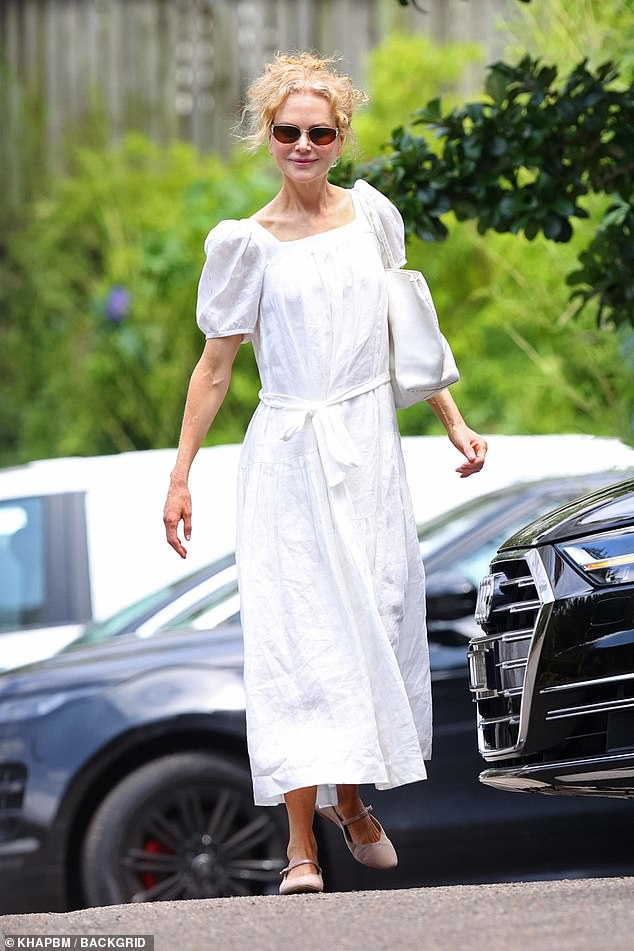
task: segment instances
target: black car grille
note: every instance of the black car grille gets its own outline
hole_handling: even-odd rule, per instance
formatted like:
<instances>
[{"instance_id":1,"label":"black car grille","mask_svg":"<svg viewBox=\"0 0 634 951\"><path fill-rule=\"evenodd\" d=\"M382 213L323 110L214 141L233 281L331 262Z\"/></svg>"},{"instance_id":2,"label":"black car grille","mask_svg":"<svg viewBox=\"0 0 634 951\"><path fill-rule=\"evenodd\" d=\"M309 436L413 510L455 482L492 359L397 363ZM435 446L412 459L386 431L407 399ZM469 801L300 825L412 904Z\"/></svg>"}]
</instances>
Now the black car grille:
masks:
<instances>
[{"instance_id":1,"label":"black car grille","mask_svg":"<svg viewBox=\"0 0 634 951\"><path fill-rule=\"evenodd\" d=\"M26 769L22 764L14 763L0 764L0 841L4 841L15 837L19 828L27 775Z\"/></svg>"},{"instance_id":2,"label":"black car grille","mask_svg":"<svg viewBox=\"0 0 634 951\"><path fill-rule=\"evenodd\" d=\"M490 609L487 620L482 624L486 635L471 642L469 650L469 664L471 688L478 705L479 744L481 753L510 753L518 750L522 700L527 664L541 602L535 582L528 563L523 557L496 561L492 567L494 583Z\"/></svg>"}]
</instances>

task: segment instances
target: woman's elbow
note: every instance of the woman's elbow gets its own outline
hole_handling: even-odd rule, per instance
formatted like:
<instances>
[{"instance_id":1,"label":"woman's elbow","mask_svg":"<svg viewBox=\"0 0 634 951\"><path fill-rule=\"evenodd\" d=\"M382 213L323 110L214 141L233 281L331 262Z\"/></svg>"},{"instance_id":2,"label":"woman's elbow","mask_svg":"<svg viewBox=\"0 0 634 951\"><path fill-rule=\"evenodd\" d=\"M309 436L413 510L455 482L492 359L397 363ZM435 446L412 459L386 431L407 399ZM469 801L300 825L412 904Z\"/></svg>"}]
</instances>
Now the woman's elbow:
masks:
<instances>
[{"instance_id":1,"label":"woman's elbow","mask_svg":"<svg viewBox=\"0 0 634 951\"><path fill-rule=\"evenodd\" d=\"M231 379L233 364L244 335L234 335L230 337L208 339L198 364L199 372L203 375L208 386L220 389L227 388Z\"/></svg>"}]
</instances>

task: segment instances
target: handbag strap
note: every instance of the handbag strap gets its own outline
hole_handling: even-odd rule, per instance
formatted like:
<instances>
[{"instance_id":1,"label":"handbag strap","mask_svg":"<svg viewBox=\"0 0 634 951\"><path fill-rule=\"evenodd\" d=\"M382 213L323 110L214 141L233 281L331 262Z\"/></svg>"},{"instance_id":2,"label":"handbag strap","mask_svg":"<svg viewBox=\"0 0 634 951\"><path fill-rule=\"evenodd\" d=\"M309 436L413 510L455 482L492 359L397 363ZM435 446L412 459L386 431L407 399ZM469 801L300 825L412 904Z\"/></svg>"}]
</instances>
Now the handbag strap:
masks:
<instances>
[{"instance_id":1,"label":"handbag strap","mask_svg":"<svg viewBox=\"0 0 634 951\"><path fill-rule=\"evenodd\" d=\"M394 269L396 268L396 262L393 254L382 222L380 216L377 212L371 199L367 197L363 194L363 190L359 189L358 195L366 215L371 225L378 243L384 267Z\"/></svg>"}]
</instances>

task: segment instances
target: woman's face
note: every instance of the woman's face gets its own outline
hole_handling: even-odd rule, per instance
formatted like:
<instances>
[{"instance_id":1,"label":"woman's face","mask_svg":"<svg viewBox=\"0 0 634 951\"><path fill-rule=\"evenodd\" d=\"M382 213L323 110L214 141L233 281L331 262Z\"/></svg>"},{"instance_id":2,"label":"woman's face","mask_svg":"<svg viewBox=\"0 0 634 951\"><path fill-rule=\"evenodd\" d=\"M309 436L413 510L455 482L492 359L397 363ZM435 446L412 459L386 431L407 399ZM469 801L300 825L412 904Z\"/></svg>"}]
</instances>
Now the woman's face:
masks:
<instances>
[{"instance_id":1,"label":"woman's face","mask_svg":"<svg viewBox=\"0 0 634 951\"><path fill-rule=\"evenodd\" d=\"M273 124L295 125L303 131L297 142L287 144L279 143L271 133L269 137L269 150L276 164L283 174L297 183L308 183L326 175L340 154L342 147L341 137L337 136L332 143L325 145L317 145L310 140L306 130L316 127L337 128L336 118L329 102L324 96L309 92L296 92L288 96L275 113Z\"/></svg>"}]
</instances>

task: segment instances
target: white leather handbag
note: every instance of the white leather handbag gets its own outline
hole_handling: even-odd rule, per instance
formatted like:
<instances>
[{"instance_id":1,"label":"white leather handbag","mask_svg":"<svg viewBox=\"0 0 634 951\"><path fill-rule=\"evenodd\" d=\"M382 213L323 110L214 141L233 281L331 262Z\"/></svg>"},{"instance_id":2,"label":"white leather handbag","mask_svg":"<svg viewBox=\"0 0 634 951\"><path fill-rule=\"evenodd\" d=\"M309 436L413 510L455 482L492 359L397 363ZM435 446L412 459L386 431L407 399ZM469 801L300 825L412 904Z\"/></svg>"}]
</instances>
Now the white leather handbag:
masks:
<instances>
[{"instance_id":1,"label":"white leather handbag","mask_svg":"<svg viewBox=\"0 0 634 951\"><path fill-rule=\"evenodd\" d=\"M441 331L430 291L423 275L419 271L397 268L380 218L370 199L362 196L363 204L378 241L385 269L388 298L389 352L391 383L396 407L403 408L428 399L458 380L459 374L450 346Z\"/></svg>"}]
</instances>

